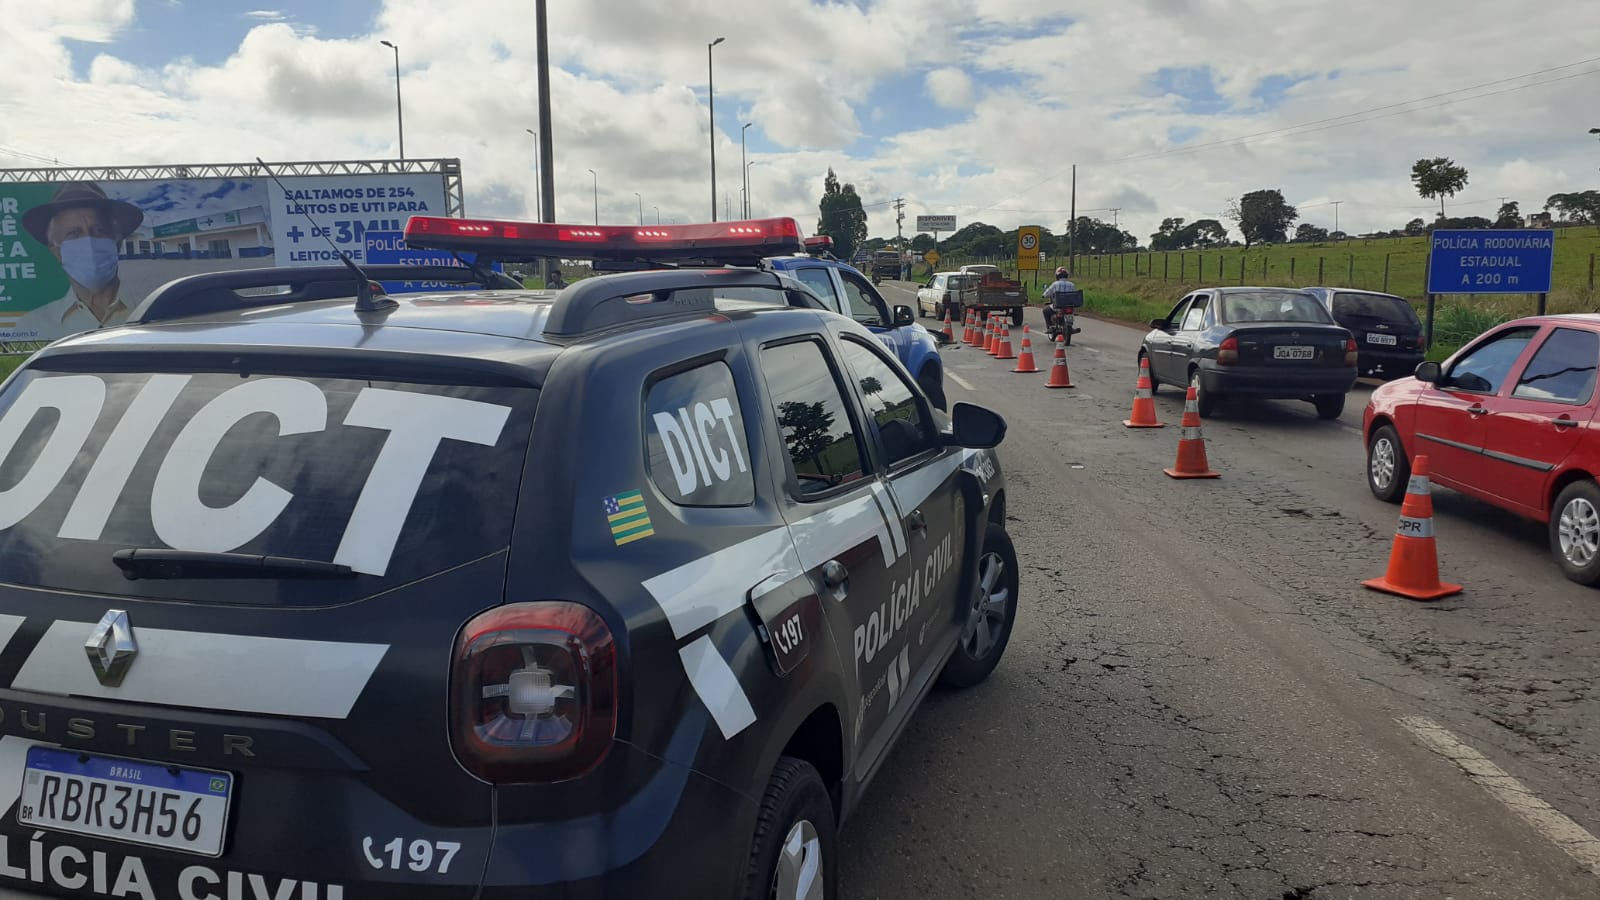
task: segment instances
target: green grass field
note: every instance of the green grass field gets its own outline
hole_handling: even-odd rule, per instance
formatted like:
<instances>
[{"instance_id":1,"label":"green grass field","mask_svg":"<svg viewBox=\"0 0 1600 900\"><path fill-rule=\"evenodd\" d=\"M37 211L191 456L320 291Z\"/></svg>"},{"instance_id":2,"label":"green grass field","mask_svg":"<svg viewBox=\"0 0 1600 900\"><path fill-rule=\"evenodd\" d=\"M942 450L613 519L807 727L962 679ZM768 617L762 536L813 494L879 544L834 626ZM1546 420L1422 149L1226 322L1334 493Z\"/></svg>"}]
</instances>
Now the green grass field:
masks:
<instances>
[{"instance_id":1,"label":"green grass field","mask_svg":"<svg viewBox=\"0 0 1600 900\"><path fill-rule=\"evenodd\" d=\"M3 381L11 372L17 368L25 361L26 357L19 355L8 355L6 356L0 356L0 381Z\"/></svg>"},{"instance_id":2,"label":"green grass field","mask_svg":"<svg viewBox=\"0 0 1600 900\"><path fill-rule=\"evenodd\" d=\"M1084 290L1089 313L1139 323L1165 315L1183 294L1198 287L1240 284L1286 286L1344 286L1389 292L1410 299L1421 317L1425 312L1426 237L1351 240L1334 244L1285 244L1261 248L1078 257L1072 277ZM1600 228L1584 227L1557 230L1552 292L1547 301L1547 312L1600 312L1600 293L1596 289L1600 259ZM1434 342L1429 358L1441 359L1478 334L1498 323L1537 312L1536 299L1530 295L1448 295L1437 297ZM1064 259L1048 259L1038 274L1041 287ZM976 260L941 259L941 271ZM1022 277L1034 295L1032 272ZM1013 260L1003 265L1015 273Z\"/></svg>"}]
</instances>

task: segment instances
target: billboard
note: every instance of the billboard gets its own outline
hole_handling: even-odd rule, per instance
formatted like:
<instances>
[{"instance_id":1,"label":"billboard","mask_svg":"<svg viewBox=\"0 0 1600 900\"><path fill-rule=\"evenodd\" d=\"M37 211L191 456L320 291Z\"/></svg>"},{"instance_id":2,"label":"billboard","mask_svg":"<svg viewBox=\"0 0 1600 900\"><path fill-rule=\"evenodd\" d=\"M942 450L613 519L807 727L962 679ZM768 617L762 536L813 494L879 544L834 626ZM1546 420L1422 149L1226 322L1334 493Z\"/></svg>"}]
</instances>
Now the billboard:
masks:
<instances>
[{"instance_id":1,"label":"billboard","mask_svg":"<svg viewBox=\"0 0 1600 900\"><path fill-rule=\"evenodd\" d=\"M916 231L921 232L952 232L956 230L956 217L952 215L917 215L916 220Z\"/></svg>"},{"instance_id":2,"label":"billboard","mask_svg":"<svg viewBox=\"0 0 1600 900\"><path fill-rule=\"evenodd\" d=\"M411 215L451 215L449 177L438 173L390 172L282 175L282 187L258 168L230 167L238 171L221 177L92 180L67 171L61 181L0 182L0 342L50 341L74 333L121 324L153 289L180 276L230 269L337 264L341 251L362 264L376 245L389 245Z\"/></svg>"}]
</instances>

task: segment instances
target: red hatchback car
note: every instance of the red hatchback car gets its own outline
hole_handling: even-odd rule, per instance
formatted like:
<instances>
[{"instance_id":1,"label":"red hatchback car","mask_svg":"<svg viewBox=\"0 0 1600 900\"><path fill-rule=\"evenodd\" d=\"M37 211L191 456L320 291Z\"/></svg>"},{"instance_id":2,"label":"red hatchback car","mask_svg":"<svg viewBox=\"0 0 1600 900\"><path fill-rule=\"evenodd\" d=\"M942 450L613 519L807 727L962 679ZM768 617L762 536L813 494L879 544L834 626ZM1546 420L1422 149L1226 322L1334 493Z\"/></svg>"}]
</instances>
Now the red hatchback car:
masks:
<instances>
[{"instance_id":1,"label":"red hatchback car","mask_svg":"<svg viewBox=\"0 0 1600 900\"><path fill-rule=\"evenodd\" d=\"M1529 317L1510 322L1485 333L1441 364L1421 363L1414 375L1376 388L1364 414L1368 485L1376 497L1393 503L1404 495L1414 455L1428 455L1433 481L1548 525L1552 552L1569 579L1586 585L1600 582L1600 450L1600 425L1597 421L1596 371L1600 360L1600 314Z\"/></svg>"}]
</instances>

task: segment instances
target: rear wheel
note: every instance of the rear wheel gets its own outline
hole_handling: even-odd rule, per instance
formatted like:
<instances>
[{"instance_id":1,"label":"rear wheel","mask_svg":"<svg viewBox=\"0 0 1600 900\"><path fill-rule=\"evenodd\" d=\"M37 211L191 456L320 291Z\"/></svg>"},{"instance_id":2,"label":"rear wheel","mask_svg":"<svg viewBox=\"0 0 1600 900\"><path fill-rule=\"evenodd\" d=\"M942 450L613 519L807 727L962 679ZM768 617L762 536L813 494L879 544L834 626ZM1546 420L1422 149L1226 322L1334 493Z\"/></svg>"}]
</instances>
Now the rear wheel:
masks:
<instances>
[{"instance_id":1,"label":"rear wheel","mask_svg":"<svg viewBox=\"0 0 1600 900\"><path fill-rule=\"evenodd\" d=\"M1393 503L1402 498L1410 478L1410 464L1396 431L1392 426L1384 425L1374 431L1367 450L1367 481L1374 496L1383 501Z\"/></svg>"},{"instance_id":2,"label":"rear wheel","mask_svg":"<svg viewBox=\"0 0 1600 900\"><path fill-rule=\"evenodd\" d=\"M939 373L928 367L917 378L918 385L929 400L931 404L942 411L947 410L947 400Z\"/></svg>"},{"instance_id":3,"label":"rear wheel","mask_svg":"<svg viewBox=\"0 0 1600 900\"><path fill-rule=\"evenodd\" d=\"M1340 393L1335 395L1317 395L1311 398L1320 419L1328 420L1337 419L1342 414L1345 403L1345 395Z\"/></svg>"},{"instance_id":4,"label":"rear wheel","mask_svg":"<svg viewBox=\"0 0 1600 900\"><path fill-rule=\"evenodd\" d=\"M967 615L958 646L938 678L946 686L964 688L978 684L990 675L1002 657L1010 638L1016 613L1019 583L1017 559L1011 539L1000 525L990 522L986 528L977 570L977 582L968 600Z\"/></svg>"},{"instance_id":5,"label":"rear wheel","mask_svg":"<svg viewBox=\"0 0 1600 900\"><path fill-rule=\"evenodd\" d=\"M1593 480L1586 479L1569 485L1560 493L1554 505L1549 525L1551 550L1567 578L1580 584L1593 585L1600 581L1600 489Z\"/></svg>"},{"instance_id":6,"label":"rear wheel","mask_svg":"<svg viewBox=\"0 0 1600 900\"><path fill-rule=\"evenodd\" d=\"M744 900L832 900L836 895L836 841L834 813L824 780L809 762L791 757L780 757L761 801L743 893Z\"/></svg>"},{"instance_id":7,"label":"rear wheel","mask_svg":"<svg viewBox=\"0 0 1600 900\"><path fill-rule=\"evenodd\" d=\"M1025 308L1019 307L1012 311L1012 326L1020 328L1024 323Z\"/></svg>"},{"instance_id":8,"label":"rear wheel","mask_svg":"<svg viewBox=\"0 0 1600 900\"><path fill-rule=\"evenodd\" d=\"M1196 407L1198 415L1202 418L1211 418L1214 414L1220 397L1213 392L1206 389L1197 369L1190 372L1190 385L1196 390Z\"/></svg>"}]
</instances>

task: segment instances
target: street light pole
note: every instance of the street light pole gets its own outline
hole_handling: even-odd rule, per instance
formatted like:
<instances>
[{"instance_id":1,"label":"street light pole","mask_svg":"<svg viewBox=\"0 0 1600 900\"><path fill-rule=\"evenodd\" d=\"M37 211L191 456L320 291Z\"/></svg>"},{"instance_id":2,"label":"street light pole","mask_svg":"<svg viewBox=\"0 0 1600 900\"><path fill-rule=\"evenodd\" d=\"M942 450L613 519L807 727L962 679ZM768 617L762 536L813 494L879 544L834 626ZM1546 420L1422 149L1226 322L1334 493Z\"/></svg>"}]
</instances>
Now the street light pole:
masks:
<instances>
[{"instance_id":1,"label":"street light pole","mask_svg":"<svg viewBox=\"0 0 1600 900\"><path fill-rule=\"evenodd\" d=\"M402 161L405 157L403 133L403 108L401 95L400 66L397 45L387 40L381 40L380 43L391 48L394 55L397 110L397 119L399 134L399 157Z\"/></svg>"},{"instance_id":2,"label":"street light pole","mask_svg":"<svg viewBox=\"0 0 1600 900\"><path fill-rule=\"evenodd\" d=\"M719 37L708 44L708 93L711 175L711 207L712 221L717 222L717 195L715 149L714 88L713 48L724 41L725 37Z\"/></svg>"},{"instance_id":3,"label":"street light pole","mask_svg":"<svg viewBox=\"0 0 1600 900\"><path fill-rule=\"evenodd\" d=\"M594 204L594 224L598 226L598 177L596 172L590 167L589 171L593 178Z\"/></svg>"},{"instance_id":4,"label":"street light pole","mask_svg":"<svg viewBox=\"0 0 1600 900\"><path fill-rule=\"evenodd\" d=\"M639 204L639 223L642 227L644 223L642 201L642 197L639 192L634 192Z\"/></svg>"},{"instance_id":5,"label":"street light pole","mask_svg":"<svg viewBox=\"0 0 1600 900\"><path fill-rule=\"evenodd\" d=\"M540 174L538 133L532 129L524 129L527 133L533 136L534 140L535 196L535 221L544 222L541 197L541 186L539 180Z\"/></svg>"},{"instance_id":6,"label":"street light pole","mask_svg":"<svg viewBox=\"0 0 1600 900\"><path fill-rule=\"evenodd\" d=\"M655 213L655 224L660 225L660 217L659 206L652 206Z\"/></svg>"},{"instance_id":7,"label":"street light pole","mask_svg":"<svg viewBox=\"0 0 1600 900\"><path fill-rule=\"evenodd\" d=\"M758 161L752 160L744 164L744 178L746 186L745 193L745 198L746 210L745 214L747 219L753 217L753 202L750 195L750 178L749 171Z\"/></svg>"},{"instance_id":8,"label":"street light pole","mask_svg":"<svg viewBox=\"0 0 1600 900\"><path fill-rule=\"evenodd\" d=\"M753 123L746 123L742 126L741 133L742 192L744 199L743 218L750 219L750 209L748 203L749 184L748 179L748 165L746 161L746 132Z\"/></svg>"}]
</instances>

